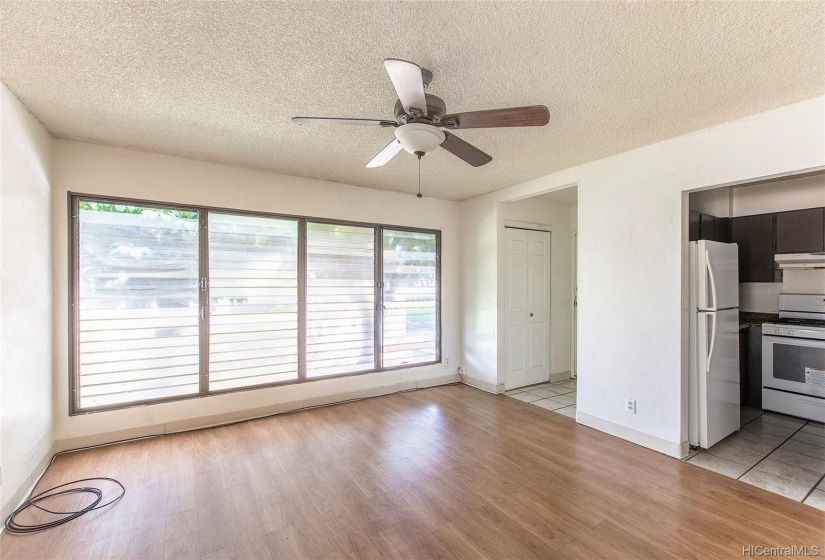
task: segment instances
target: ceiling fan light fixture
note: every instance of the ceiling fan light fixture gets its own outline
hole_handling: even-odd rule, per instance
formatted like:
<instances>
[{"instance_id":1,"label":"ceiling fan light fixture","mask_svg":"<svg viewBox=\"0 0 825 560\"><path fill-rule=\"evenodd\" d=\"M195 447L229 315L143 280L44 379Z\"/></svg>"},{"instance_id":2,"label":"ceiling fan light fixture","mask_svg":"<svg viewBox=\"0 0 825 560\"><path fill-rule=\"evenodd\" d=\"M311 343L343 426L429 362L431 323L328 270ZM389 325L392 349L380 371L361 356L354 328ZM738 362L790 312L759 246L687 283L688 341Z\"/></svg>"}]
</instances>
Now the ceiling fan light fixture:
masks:
<instances>
[{"instance_id":1,"label":"ceiling fan light fixture","mask_svg":"<svg viewBox=\"0 0 825 560\"><path fill-rule=\"evenodd\" d=\"M430 153L443 143L446 137L440 129L423 123L410 123L398 127L395 131L395 135L404 150L411 154L415 154L417 152Z\"/></svg>"}]
</instances>

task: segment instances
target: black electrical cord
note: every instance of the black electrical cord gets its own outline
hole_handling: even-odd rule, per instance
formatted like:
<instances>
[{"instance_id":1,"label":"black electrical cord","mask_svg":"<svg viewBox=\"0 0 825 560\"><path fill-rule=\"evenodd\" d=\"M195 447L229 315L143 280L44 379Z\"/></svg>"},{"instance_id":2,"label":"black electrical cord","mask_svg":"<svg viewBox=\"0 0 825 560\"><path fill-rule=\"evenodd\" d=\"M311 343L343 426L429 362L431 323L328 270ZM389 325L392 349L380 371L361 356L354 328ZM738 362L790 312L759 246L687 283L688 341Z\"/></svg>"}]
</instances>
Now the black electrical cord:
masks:
<instances>
[{"instance_id":1,"label":"black electrical cord","mask_svg":"<svg viewBox=\"0 0 825 560\"><path fill-rule=\"evenodd\" d=\"M31 496L9 515L5 522L5 527L8 532L14 534L29 534L47 530L61 525L79 517L91 511L103 508L113 504L120 500L125 494L125 487L117 480L105 477L92 477L78 480L59 485L48 489L35 495ZM37 504L52 498L77 493L94 495L95 499L89 504L81 509L73 511L54 511ZM32 507L52 514L65 516L49 522L30 525L17 523L15 519L19 514ZM113 499L101 505L100 504L103 498L103 492L99 488L89 486L69 488L62 490L58 490L69 486L94 480L103 480L113 482L121 488L121 492Z\"/></svg>"}]
</instances>

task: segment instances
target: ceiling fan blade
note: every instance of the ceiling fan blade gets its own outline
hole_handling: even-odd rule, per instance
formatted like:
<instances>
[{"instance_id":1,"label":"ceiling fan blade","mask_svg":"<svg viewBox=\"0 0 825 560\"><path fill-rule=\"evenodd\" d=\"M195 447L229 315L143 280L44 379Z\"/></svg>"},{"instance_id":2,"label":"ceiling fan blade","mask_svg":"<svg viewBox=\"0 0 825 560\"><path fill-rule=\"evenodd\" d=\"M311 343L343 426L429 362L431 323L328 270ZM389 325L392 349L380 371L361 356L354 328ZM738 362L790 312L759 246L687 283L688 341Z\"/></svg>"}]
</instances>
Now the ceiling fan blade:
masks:
<instances>
[{"instance_id":1,"label":"ceiling fan blade","mask_svg":"<svg viewBox=\"0 0 825 560\"><path fill-rule=\"evenodd\" d=\"M399 125L394 121L364 119L342 118L303 117L293 117L292 122L299 124L324 125L339 125L362 126L392 127L396 127Z\"/></svg>"},{"instance_id":2,"label":"ceiling fan blade","mask_svg":"<svg viewBox=\"0 0 825 560\"><path fill-rule=\"evenodd\" d=\"M385 147L368 162L365 167L370 168L382 167L394 157L402 148L400 143L396 138L392 142Z\"/></svg>"},{"instance_id":3,"label":"ceiling fan blade","mask_svg":"<svg viewBox=\"0 0 825 560\"><path fill-rule=\"evenodd\" d=\"M549 123L549 112L546 106L531 106L470 112L445 115L440 120L449 129L512 127L543 126Z\"/></svg>"},{"instance_id":4,"label":"ceiling fan blade","mask_svg":"<svg viewBox=\"0 0 825 560\"><path fill-rule=\"evenodd\" d=\"M454 135L445 132L445 139L441 146L451 153L473 166L478 167L489 163L492 159L492 157L470 144Z\"/></svg>"},{"instance_id":5,"label":"ceiling fan blade","mask_svg":"<svg viewBox=\"0 0 825 560\"><path fill-rule=\"evenodd\" d=\"M413 109L426 116L427 110L422 71L420 67L412 62L396 59L384 59L384 65L404 109L409 115Z\"/></svg>"}]
</instances>

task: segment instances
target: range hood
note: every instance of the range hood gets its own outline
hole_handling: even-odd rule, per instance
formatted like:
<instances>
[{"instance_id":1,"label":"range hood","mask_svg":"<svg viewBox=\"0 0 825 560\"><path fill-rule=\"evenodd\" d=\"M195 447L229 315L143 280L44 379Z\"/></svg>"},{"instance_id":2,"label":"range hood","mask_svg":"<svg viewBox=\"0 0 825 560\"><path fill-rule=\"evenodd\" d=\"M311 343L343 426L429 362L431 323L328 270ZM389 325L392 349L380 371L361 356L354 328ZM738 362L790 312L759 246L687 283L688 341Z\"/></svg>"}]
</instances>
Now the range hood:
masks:
<instances>
[{"instance_id":1,"label":"range hood","mask_svg":"<svg viewBox=\"0 0 825 560\"><path fill-rule=\"evenodd\" d=\"M775 261L780 269L804 269L825 268L825 252L818 252L814 253L788 253L775 255Z\"/></svg>"}]
</instances>

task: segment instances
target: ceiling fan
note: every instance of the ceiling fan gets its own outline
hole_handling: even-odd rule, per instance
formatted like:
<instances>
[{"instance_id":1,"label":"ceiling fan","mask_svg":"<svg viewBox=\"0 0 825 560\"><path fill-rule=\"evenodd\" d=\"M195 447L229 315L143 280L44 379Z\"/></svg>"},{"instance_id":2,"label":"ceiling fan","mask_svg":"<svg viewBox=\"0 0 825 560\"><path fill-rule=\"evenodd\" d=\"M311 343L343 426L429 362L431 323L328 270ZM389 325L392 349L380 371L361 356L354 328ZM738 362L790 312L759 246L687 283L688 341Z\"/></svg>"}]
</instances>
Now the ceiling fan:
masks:
<instances>
[{"instance_id":1,"label":"ceiling fan","mask_svg":"<svg viewBox=\"0 0 825 560\"><path fill-rule=\"evenodd\" d=\"M370 126L395 129L395 139L374 156L365 166L369 168L382 167L402 149L420 158L440 146L476 168L490 162L492 157L448 131L476 128L543 126L549 123L549 110L542 105L448 114L445 102L440 98L425 92L433 78L433 74L414 63L397 59L384 59L384 65L398 96L394 109L394 120L380 120L345 118L293 117L292 121L298 124L320 124Z\"/></svg>"}]
</instances>

